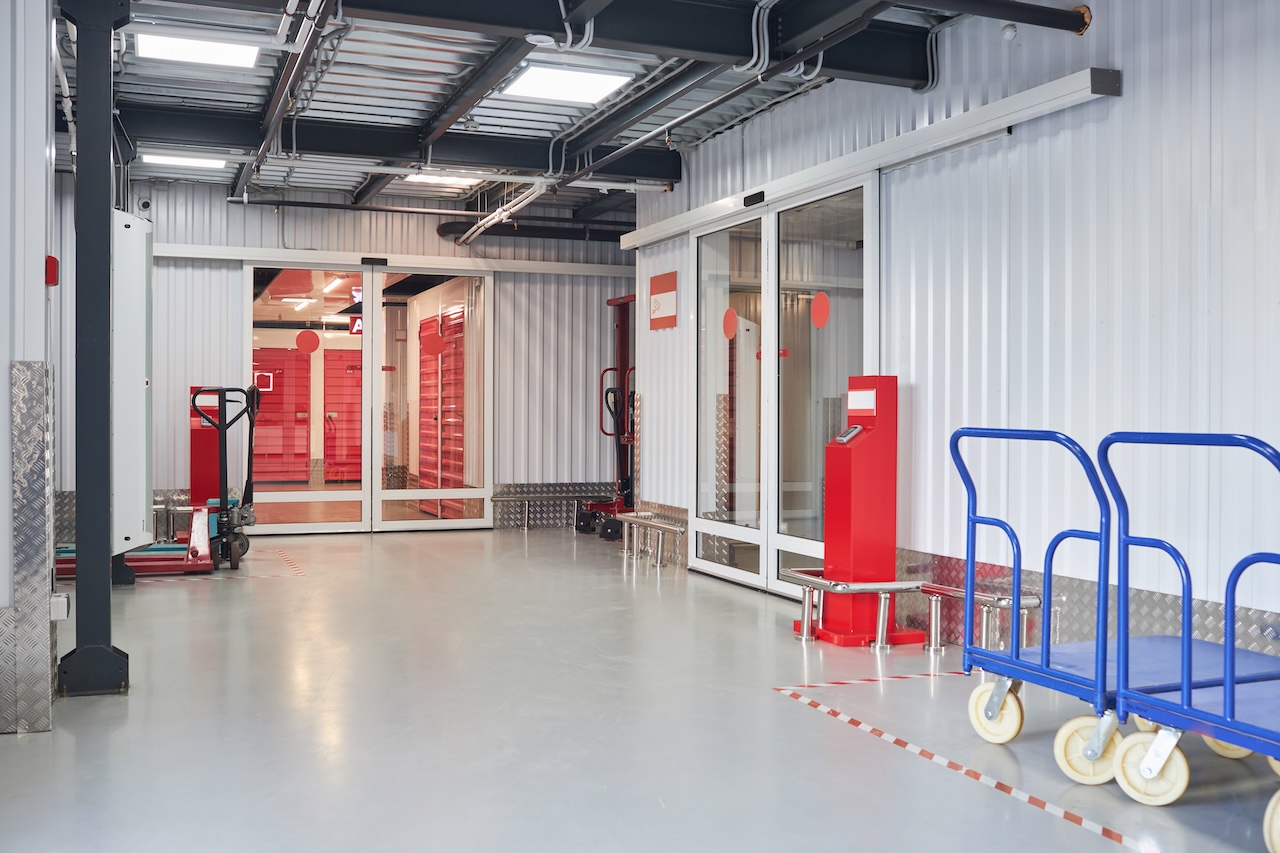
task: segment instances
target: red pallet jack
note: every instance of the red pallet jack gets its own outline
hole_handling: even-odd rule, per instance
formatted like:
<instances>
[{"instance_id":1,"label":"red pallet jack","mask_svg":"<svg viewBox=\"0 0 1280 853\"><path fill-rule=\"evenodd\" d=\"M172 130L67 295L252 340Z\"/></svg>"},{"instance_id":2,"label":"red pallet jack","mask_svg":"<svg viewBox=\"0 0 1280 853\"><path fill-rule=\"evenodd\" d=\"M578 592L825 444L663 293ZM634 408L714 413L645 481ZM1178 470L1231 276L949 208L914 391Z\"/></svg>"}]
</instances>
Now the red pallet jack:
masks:
<instances>
[{"instance_id":1,"label":"red pallet jack","mask_svg":"<svg viewBox=\"0 0 1280 853\"><path fill-rule=\"evenodd\" d=\"M238 568L240 556L248 550L248 539L242 528L254 523L252 500L252 465L254 426L259 400L258 388L252 386L248 389L222 388L192 388L191 444L191 531L173 531L173 542L157 542L113 558L112 581L114 585L132 584L136 575L210 574L225 560L233 569ZM227 429L245 417L249 426L249 458L243 504L228 497L227 476ZM57 549L55 555L55 575L60 580L74 580L76 573L75 547L65 546ZM235 415L228 416L228 402L242 407Z\"/></svg>"},{"instance_id":2,"label":"red pallet jack","mask_svg":"<svg viewBox=\"0 0 1280 853\"><path fill-rule=\"evenodd\" d=\"M621 539L621 524L611 517L634 510L635 397L632 385L635 369L631 362L632 307L636 296L631 295L608 300L608 305L614 309L615 364L600 373L600 432L614 441L616 462L615 499L608 501L584 502L575 526L579 532L599 532L602 538Z\"/></svg>"}]
</instances>

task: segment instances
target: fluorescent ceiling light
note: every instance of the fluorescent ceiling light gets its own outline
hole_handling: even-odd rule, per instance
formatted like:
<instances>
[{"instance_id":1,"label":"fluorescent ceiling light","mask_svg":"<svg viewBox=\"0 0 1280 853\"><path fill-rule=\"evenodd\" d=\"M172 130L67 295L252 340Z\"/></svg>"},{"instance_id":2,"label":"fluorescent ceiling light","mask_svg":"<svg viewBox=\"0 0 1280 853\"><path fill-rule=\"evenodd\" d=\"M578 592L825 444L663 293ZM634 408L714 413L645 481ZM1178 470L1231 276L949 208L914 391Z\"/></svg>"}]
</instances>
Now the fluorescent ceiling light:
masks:
<instances>
[{"instance_id":1,"label":"fluorescent ceiling light","mask_svg":"<svg viewBox=\"0 0 1280 853\"><path fill-rule=\"evenodd\" d=\"M324 322L339 323L349 323L349 316L357 316L355 315L325 315L320 319Z\"/></svg>"},{"instance_id":2,"label":"fluorescent ceiling light","mask_svg":"<svg viewBox=\"0 0 1280 853\"><path fill-rule=\"evenodd\" d=\"M315 303L317 300L313 298L293 297L284 297L279 301L287 303L298 303L303 305Z\"/></svg>"},{"instance_id":3,"label":"fluorescent ceiling light","mask_svg":"<svg viewBox=\"0 0 1280 853\"><path fill-rule=\"evenodd\" d=\"M151 154L144 154L140 155L143 162L148 164L198 168L220 169L226 167L226 161L217 159Z\"/></svg>"},{"instance_id":4,"label":"fluorescent ceiling light","mask_svg":"<svg viewBox=\"0 0 1280 853\"><path fill-rule=\"evenodd\" d=\"M530 65L504 91L505 95L541 100L547 100L589 104L596 104L631 80L631 75L604 72L575 70L550 66Z\"/></svg>"},{"instance_id":5,"label":"fluorescent ceiling light","mask_svg":"<svg viewBox=\"0 0 1280 853\"><path fill-rule=\"evenodd\" d=\"M143 58L244 68L251 68L256 65L259 51L258 47L197 39L180 38L143 33L137 33L136 38L136 51L138 56Z\"/></svg>"},{"instance_id":6,"label":"fluorescent ceiling light","mask_svg":"<svg viewBox=\"0 0 1280 853\"><path fill-rule=\"evenodd\" d=\"M323 293L328 293L337 287L341 285L343 280L340 278L336 278L323 288Z\"/></svg>"},{"instance_id":7,"label":"fluorescent ceiling light","mask_svg":"<svg viewBox=\"0 0 1280 853\"><path fill-rule=\"evenodd\" d=\"M481 178L469 178L421 173L403 177L405 181L461 188L471 187L480 183Z\"/></svg>"}]
</instances>

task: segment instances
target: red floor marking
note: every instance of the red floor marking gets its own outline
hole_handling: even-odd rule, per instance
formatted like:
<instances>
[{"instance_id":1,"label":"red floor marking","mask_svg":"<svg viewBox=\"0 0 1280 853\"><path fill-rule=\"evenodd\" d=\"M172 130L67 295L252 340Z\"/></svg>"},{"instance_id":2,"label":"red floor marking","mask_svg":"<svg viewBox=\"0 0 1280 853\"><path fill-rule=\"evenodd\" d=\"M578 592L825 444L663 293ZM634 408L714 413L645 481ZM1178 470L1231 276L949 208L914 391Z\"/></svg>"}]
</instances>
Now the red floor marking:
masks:
<instances>
[{"instance_id":1,"label":"red floor marking","mask_svg":"<svg viewBox=\"0 0 1280 853\"><path fill-rule=\"evenodd\" d=\"M954 771L1045 812L1061 818L1086 830L1130 849L1152 853L1159 853L1149 842L1141 843L1114 830L1103 826L977 771L933 753L813 700L789 688L774 688L777 692L822 712L862 731L893 744L933 763Z\"/></svg>"},{"instance_id":2,"label":"red floor marking","mask_svg":"<svg viewBox=\"0 0 1280 853\"><path fill-rule=\"evenodd\" d=\"M885 682L890 681L965 675L963 671L947 671L949 672L927 673L874 677L851 680L797 685L774 688L773 689L780 692L792 691L806 689L813 689Z\"/></svg>"},{"instance_id":3,"label":"red floor marking","mask_svg":"<svg viewBox=\"0 0 1280 853\"><path fill-rule=\"evenodd\" d=\"M275 552L286 564L291 569L294 576L303 577L305 574L299 565L283 551L277 549Z\"/></svg>"}]
</instances>

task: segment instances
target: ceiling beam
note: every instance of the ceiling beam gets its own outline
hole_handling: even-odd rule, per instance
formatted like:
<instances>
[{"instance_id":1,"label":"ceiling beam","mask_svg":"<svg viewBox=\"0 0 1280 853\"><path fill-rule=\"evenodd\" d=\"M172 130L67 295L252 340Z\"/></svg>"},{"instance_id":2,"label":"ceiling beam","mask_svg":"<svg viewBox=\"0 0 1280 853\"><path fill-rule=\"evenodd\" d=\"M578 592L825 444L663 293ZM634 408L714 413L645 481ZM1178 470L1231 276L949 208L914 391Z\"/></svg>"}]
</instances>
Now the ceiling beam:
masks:
<instances>
[{"instance_id":1,"label":"ceiling beam","mask_svg":"<svg viewBox=\"0 0 1280 853\"><path fill-rule=\"evenodd\" d=\"M324 31L334 11L336 0L326 0L318 13L313 26L309 27L305 40L297 53L286 53L286 60L276 78L271 97L263 114L260 127L261 137L253 162L242 165L239 169L233 186L232 195L239 196L245 192L248 182L265 159L286 115L292 107L297 90L314 58L323 38Z\"/></svg>"},{"instance_id":2,"label":"ceiling beam","mask_svg":"<svg viewBox=\"0 0 1280 853\"><path fill-rule=\"evenodd\" d=\"M775 55L783 55L801 50L834 30L859 18L874 4L875 0L789 0L773 8L770 20L773 37L772 50Z\"/></svg>"},{"instance_id":3,"label":"ceiling beam","mask_svg":"<svg viewBox=\"0 0 1280 853\"><path fill-rule=\"evenodd\" d=\"M122 123L135 143L217 148L256 149L260 139L257 116L208 110L144 106L122 102L117 105ZM297 123L297 149L300 154L354 157L388 161L417 161L420 155L420 131L416 128L369 125L300 119ZM432 161L435 165L541 174L547 169L548 146L545 140L447 132L432 145ZM656 148L633 152L597 172L603 178L672 182L681 180L680 154ZM596 152L604 157L617 149L605 146Z\"/></svg>"},{"instance_id":4,"label":"ceiling beam","mask_svg":"<svg viewBox=\"0 0 1280 853\"><path fill-rule=\"evenodd\" d=\"M579 221L585 221L593 219L604 214L618 209L635 200L635 194L620 190L614 190L600 198L574 210L573 219Z\"/></svg>"},{"instance_id":5,"label":"ceiling beam","mask_svg":"<svg viewBox=\"0 0 1280 853\"><path fill-rule=\"evenodd\" d=\"M660 111L708 82L726 70L728 66L696 61L678 73L657 86L622 104L604 116L599 121L568 140L568 155L571 160L599 145L610 141L629 128Z\"/></svg>"},{"instance_id":6,"label":"ceiling beam","mask_svg":"<svg viewBox=\"0 0 1280 853\"><path fill-rule=\"evenodd\" d=\"M567 21L576 28L581 28L615 0L567 0L566 6L568 11Z\"/></svg>"},{"instance_id":7,"label":"ceiling beam","mask_svg":"<svg viewBox=\"0 0 1280 853\"><path fill-rule=\"evenodd\" d=\"M697 0L613 0L596 13L593 47L691 59L721 65L742 63L752 56L752 4L720 4ZM504 38L523 39L528 33L543 33L562 40L564 32L557 3L546 0L485 0L481 2L453 0L344 0L344 16L480 33ZM833 58L829 53L824 59L822 76L869 81L912 87L926 83L927 73L910 79L897 77L887 68L868 68L865 61L846 67L846 54ZM204 6L279 12L279 0L190 0ZM895 34L898 28L919 31L919 67L925 67L924 38L925 28L874 20L864 34L870 42L883 32ZM958 4L967 0L948 0L939 5ZM862 2L844 3L861 9Z\"/></svg>"},{"instance_id":8,"label":"ceiling beam","mask_svg":"<svg viewBox=\"0 0 1280 853\"><path fill-rule=\"evenodd\" d=\"M474 71L424 122L421 133L420 149L424 151L447 133L459 120L465 116L517 67L535 47L523 39L506 39ZM394 175L371 175L355 196L355 204L367 204L393 182ZM410 165L401 161L398 165Z\"/></svg>"}]
</instances>

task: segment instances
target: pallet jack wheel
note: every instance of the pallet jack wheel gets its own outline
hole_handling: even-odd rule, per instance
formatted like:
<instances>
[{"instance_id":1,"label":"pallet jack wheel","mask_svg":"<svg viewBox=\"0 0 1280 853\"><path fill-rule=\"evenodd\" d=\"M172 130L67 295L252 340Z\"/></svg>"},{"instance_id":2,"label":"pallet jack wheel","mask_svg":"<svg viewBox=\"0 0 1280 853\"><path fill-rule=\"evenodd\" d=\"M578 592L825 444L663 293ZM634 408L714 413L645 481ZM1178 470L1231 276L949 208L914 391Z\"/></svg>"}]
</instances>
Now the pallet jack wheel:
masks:
<instances>
[{"instance_id":1,"label":"pallet jack wheel","mask_svg":"<svg viewBox=\"0 0 1280 853\"><path fill-rule=\"evenodd\" d=\"M250 538L242 532L239 532L234 535L240 544L240 553L242 557L250 551Z\"/></svg>"},{"instance_id":2,"label":"pallet jack wheel","mask_svg":"<svg viewBox=\"0 0 1280 853\"><path fill-rule=\"evenodd\" d=\"M1138 802L1148 805L1159 806L1171 804L1181 797L1188 787L1190 776L1189 766L1184 753L1179 747L1174 747L1158 776L1152 779L1146 779L1142 776L1140 766L1158 735L1154 732L1137 732L1127 736L1122 740L1115 757L1116 780L1125 793Z\"/></svg>"},{"instance_id":3,"label":"pallet jack wheel","mask_svg":"<svg viewBox=\"0 0 1280 853\"><path fill-rule=\"evenodd\" d=\"M1211 737L1207 735L1202 735L1205 744L1215 753L1225 758L1236 760L1243 759L1253 755L1253 750L1224 742Z\"/></svg>"},{"instance_id":4,"label":"pallet jack wheel","mask_svg":"<svg viewBox=\"0 0 1280 853\"><path fill-rule=\"evenodd\" d=\"M231 536L227 543L229 554L229 568L232 570L238 570L240 566L241 552L241 544L239 536Z\"/></svg>"},{"instance_id":5,"label":"pallet jack wheel","mask_svg":"<svg viewBox=\"0 0 1280 853\"><path fill-rule=\"evenodd\" d=\"M1095 716L1081 716L1068 721L1060 728L1053 745L1053 753L1060 770L1069 778L1078 783L1088 785L1099 785L1111 781L1115 776L1115 766L1114 757L1121 742L1120 732L1114 732L1099 758L1092 762L1085 756L1085 749L1099 724L1099 718Z\"/></svg>"},{"instance_id":6,"label":"pallet jack wheel","mask_svg":"<svg viewBox=\"0 0 1280 853\"><path fill-rule=\"evenodd\" d=\"M1023 706L1017 693L1013 689L1008 692L995 720L987 720L983 712L995 686L994 682L987 682L979 685L971 694L968 707L970 720L976 732L985 740L994 744L1003 744L1012 741L1020 732L1024 719Z\"/></svg>"},{"instance_id":7,"label":"pallet jack wheel","mask_svg":"<svg viewBox=\"0 0 1280 853\"><path fill-rule=\"evenodd\" d=\"M1280 853L1280 792L1276 792L1271 799L1265 813L1263 825L1263 834L1268 853Z\"/></svg>"}]
</instances>

